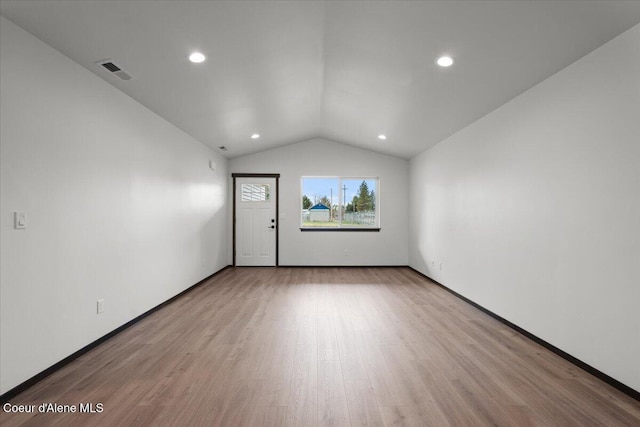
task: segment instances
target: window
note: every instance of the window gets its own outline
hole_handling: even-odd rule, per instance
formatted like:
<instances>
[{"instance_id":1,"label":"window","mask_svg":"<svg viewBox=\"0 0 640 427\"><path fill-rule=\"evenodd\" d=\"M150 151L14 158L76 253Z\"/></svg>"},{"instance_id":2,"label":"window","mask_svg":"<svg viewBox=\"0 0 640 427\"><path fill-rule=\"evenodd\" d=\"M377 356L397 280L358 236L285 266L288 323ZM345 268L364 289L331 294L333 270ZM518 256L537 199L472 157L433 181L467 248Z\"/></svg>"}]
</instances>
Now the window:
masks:
<instances>
[{"instance_id":1,"label":"window","mask_svg":"<svg viewBox=\"0 0 640 427\"><path fill-rule=\"evenodd\" d=\"M323 230L379 230L379 179L375 177L301 177L301 229L310 231Z\"/></svg>"},{"instance_id":2,"label":"window","mask_svg":"<svg viewBox=\"0 0 640 427\"><path fill-rule=\"evenodd\" d=\"M270 195L270 186L267 184L241 184L241 202L260 202L269 201Z\"/></svg>"}]
</instances>

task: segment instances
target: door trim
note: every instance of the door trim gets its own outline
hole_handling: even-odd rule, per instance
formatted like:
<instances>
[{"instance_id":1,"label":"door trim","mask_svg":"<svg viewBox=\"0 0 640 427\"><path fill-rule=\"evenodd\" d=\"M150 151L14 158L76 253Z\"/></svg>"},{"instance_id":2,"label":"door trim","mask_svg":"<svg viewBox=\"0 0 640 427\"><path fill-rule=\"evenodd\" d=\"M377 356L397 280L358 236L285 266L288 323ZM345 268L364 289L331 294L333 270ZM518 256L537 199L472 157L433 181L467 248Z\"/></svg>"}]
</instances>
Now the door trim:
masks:
<instances>
[{"instance_id":1,"label":"door trim","mask_svg":"<svg viewBox=\"0 0 640 427\"><path fill-rule=\"evenodd\" d=\"M233 183L233 199L232 242L232 253L233 251L232 265L236 267L236 178L275 178L276 188L276 211L275 215L276 219L275 260L275 266L279 267L279 183L280 173L232 173Z\"/></svg>"}]
</instances>

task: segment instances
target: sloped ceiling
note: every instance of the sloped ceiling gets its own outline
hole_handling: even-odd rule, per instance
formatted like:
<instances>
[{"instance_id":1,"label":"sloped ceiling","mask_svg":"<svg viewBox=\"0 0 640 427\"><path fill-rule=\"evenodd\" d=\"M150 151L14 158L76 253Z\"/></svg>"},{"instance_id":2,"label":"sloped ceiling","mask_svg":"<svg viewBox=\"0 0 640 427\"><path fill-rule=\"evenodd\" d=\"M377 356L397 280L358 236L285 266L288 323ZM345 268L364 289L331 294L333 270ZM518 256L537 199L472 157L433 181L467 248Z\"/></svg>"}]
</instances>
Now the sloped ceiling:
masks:
<instances>
[{"instance_id":1,"label":"sloped ceiling","mask_svg":"<svg viewBox=\"0 0 640 427\"><path fill-rule=\"evenodd\" d=\"M1 1L0 13L207 145L229 147L223 154L230 158L312 138L321 137L407 159L432 146L640 22L640 1L342 1L257 1ZM134 77L122 82L95 63L110 58ZM442 53L452 56L456 63L446 70L434 64ZM186 59L194 49L205 53L208 61L195 65ZM262 136L255 141L249 137L255 132ZM387 135L386 142L376 138L380 133Z\"/></svg>"}]
</instances>

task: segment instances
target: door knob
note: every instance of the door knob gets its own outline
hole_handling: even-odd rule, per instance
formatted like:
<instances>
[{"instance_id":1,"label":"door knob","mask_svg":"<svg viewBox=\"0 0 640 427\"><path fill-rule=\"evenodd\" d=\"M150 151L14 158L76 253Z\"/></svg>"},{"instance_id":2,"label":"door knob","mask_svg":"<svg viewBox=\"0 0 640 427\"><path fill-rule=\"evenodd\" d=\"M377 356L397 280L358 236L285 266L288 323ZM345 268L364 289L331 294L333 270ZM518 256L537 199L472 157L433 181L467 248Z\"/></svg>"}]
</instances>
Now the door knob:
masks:
<instances>
[{"instance_id":1,"label":"door knob","mask_svg":"<svg viewBox=\"0 0 640 427\"><path fill-rule=\"evenodd\" d=\"M275 225L272 225L267 228L275 229Z\"/></svg>"}]
</instances>

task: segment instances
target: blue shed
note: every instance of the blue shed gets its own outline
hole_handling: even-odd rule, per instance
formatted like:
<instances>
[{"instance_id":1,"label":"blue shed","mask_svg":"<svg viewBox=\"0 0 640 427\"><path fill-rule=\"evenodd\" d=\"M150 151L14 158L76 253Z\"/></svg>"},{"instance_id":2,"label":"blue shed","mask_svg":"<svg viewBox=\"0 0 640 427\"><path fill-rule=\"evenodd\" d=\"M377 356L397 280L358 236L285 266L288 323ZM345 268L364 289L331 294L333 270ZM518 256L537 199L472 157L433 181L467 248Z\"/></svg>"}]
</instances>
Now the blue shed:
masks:
<instances>
[{"instance_id":1,"label":"blue shed","mask_svg":"<svg viewBox=\"0 0 640 427\"><path fill-rule=\"evenodd\" d=\"M319 203L310 208L309 211L310 215L309 220L313 222L313 221L318 222L328 222L330 219L330 208L323 204Z\"/></svg>"}]
</instances>

